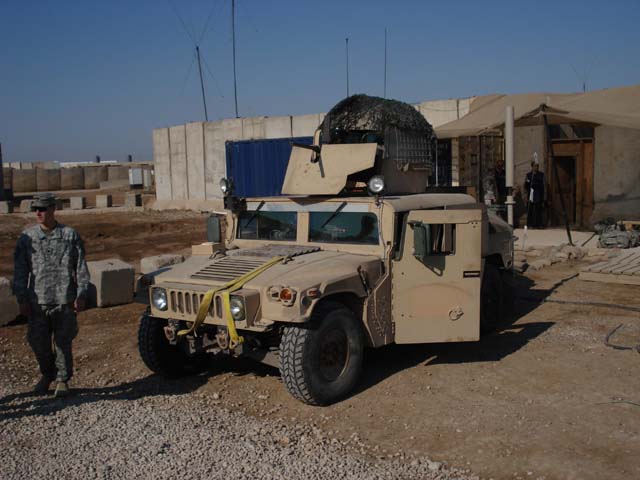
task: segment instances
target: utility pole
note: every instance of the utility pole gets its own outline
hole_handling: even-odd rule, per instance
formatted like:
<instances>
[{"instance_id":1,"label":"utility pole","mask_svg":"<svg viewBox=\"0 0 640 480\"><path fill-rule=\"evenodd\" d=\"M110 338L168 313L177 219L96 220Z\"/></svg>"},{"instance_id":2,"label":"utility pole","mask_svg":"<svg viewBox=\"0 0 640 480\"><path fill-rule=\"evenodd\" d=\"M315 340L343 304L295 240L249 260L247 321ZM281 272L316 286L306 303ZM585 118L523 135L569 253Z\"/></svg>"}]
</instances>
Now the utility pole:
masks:
<instances>
[{"instance_id":1,"label":"utility pole","mask_svg":"<svg viewBox=\"0 0 640 480\"><path fill-rule=\"evenodd\" d=\"M235 110L235 114L236 118L239 118L238 113L237 88L236 65L236 54L235 31L235 0L232 0L232 25L233 61L234 86Z\"/></svg>"},{"instance_id":2,"label":"utility pole","mask_svg":"<svg viewBox=\"0 0 640 480\"><path fill-rule=\"evenodd\" d=\"M384 47L384 94L383 98L387 99L387 28L385 28Z\"/></svg>"},{"instance_id":3,"label":"utility pole","mask_svg":"<svg viewBox=\"0 0 640 480\"><path fill-rule=\"evenodd\" d=\"M205 119L208 123L208 117L204 86L203 79L201 64L201 60L200 55L199 46L196 45L196 51L198 64L199 72L201 87L202 97L204 109Z\"/></svg>"},{"instance_id":4,"label":"utility pole","mask_svg":"<svg viewBox=\"0 0 640 480\"><path fill-rule=\"evenodd\" d=\"M348 43L349 41L348 36L346 39L345 37L346 49L346 83L347 97L349 97L349 47Z\"/></svg>"}]
</instances>

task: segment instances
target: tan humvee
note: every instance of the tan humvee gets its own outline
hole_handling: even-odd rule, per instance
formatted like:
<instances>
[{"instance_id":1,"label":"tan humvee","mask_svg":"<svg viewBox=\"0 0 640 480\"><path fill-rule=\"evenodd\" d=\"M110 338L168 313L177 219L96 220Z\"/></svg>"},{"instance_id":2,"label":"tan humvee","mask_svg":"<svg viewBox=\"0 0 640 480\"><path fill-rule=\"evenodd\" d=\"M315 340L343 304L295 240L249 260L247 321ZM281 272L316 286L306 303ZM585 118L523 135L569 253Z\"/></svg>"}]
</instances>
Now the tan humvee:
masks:
<instances>
[{"instance_id":1,"label":"tan humvee","mask_svg":"<svg viewBox=\"0 0 640 480\"><path fill-rule=\"evenodd\" d=\"M500 314L503 274L511 269L513 253L512 229L469 195L454 193L422 193L429 170L414 172L410 180L402 182L412 169L375 168L381 149L376 143L323 145L317 133L314 147L293 146L281 198L235 199L229 181L220 182L227 196L226 238L214 238L220 242L155 277L150 288L150 309L141 321L139 339L141 356L151 370L173 376L198 366L207 352L248 356L278 367L289 392L301 401L311 404L328 404L351 392L362 368L363 348L390 344L478 341L481 330L488 329ZM350 178L364 171L378 173L369 184L369 194ZM213 237L221 232L216 217L210 219ZM388 191L414 191L400 195Z\"/></svg>"}]
</instances>

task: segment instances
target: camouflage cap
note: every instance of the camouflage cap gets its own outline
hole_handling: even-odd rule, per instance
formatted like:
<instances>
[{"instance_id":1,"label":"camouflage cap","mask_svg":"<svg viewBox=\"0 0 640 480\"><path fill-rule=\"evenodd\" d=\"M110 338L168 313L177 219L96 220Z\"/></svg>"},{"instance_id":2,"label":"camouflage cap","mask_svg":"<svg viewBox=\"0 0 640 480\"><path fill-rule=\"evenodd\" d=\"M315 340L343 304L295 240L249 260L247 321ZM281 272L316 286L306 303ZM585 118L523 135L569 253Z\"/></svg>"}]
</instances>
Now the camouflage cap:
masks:
<instances>
[{"instance_id":1,"label":"camouflage cap","mask_svg":"<svg viewBox=\"0 0 640 480\"><path fill-rule=\"evenodd\" d=\"M42 193L34 196L33 202L32 204L32 208L47 208L52 206L56 206L56 198L54 194L50 193Z\"/></svg>"}]
</instances>

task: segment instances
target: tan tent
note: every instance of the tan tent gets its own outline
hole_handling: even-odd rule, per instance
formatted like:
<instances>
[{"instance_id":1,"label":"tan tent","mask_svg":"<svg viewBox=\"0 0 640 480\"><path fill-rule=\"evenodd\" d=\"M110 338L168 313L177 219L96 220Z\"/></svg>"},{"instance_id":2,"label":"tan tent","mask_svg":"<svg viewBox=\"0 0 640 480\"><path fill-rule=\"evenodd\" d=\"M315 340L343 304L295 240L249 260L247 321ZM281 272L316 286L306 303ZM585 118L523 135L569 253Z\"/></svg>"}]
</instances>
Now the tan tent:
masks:
<instances>
[{"instance_id":1,"label":"tan tent","mask_svg":"<svg viewBox=\"0 0 640 480\"><path fill-rule=\"evenodd\" d=\"M508 95L490 95L476 98L471 105L469 114L458 120L442 125L435 130L439 139L478 135L491 133L503 127L506 106L513 106L517 125L542 124L542 107L547 106L545 110L550 123L579 123L583 122L598 125L606 125L640 129L640 85L595 91L581 94L553 94L543 93Z\"/></svg>"}]
</instances>

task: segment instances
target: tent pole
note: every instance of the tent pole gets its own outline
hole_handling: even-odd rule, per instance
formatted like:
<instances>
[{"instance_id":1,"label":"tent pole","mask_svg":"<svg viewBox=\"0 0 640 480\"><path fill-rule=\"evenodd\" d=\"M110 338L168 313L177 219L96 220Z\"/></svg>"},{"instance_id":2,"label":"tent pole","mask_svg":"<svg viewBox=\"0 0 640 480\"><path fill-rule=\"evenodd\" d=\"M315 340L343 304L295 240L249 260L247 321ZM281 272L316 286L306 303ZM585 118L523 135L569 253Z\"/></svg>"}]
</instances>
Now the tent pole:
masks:
<instances>
[{"instance_id":1,"label":"tent pole","mask_svg":"<svg viewBox=\"0 0 640 480\"><path fill-rule=\"evenodd\" d=\"M507 217L509 225L514 226L514 202L513 197L514 175L514 107L509 105L505 110L505 128L504 132L505 144L505 176L507 192L507 198L506 202L507 210Z\"/></svg>"}]
</instances>

